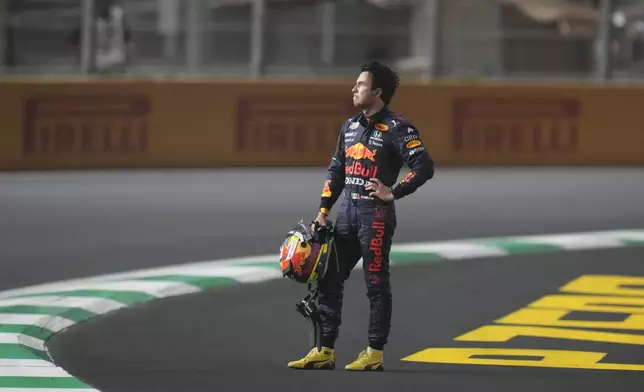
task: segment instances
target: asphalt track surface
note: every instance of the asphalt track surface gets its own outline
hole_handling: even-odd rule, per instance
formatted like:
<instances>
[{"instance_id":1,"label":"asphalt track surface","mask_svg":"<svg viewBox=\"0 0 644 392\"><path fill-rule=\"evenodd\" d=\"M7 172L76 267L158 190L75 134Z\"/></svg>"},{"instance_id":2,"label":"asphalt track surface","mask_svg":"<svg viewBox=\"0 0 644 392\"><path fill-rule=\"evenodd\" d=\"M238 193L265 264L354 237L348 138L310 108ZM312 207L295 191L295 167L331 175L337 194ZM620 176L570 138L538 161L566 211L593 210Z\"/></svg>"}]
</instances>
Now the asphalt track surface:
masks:
<instances>
[{"instance_id":1,"label":"asphalt track surface","mask_svg":"<svg viewBox=\"0 0 644 392\"><path fill-rule=\"evenodd\" d=\"M285 368L285 363L304 354L308 346L307 325L292 307L303 294L303 287L281 280L226 288L157 301L94 319L55 336L48 345L58 365L102 391L179 391L264 389L269 390L384 390L429 387L439 390L543 390L580 391L609 389L641 390L644 380L640 372L628 372L448 365L403 362L399 359L428 347L482 347L481 343L457 342L453 338L521 308L583 274L644 275L643 250L634 248L477 260L403 267L393 270L394 326L386 354L387 372L380 374L351 374L342 370L331 372L295 372ZM285 230L299 219L310 219L316 210L324 169L252 170L233 169L220 171L33 173L0 174L0 232L5 244L0 251L3 268L0 284L2 290L43 282L224 257L274 253ZM399 222L395 243L480 237L637 228L644 227L644 172L639 168L525 168L517 169L483 168L479 169L443 169L417 193L397 203ZM356 271L347 285L345 312L337 353L339 369L364 347L368 309L360 271ZM521 337L501 346L605 351L612 362L644 363L639 346Z\"/></svg>"}]
</instances>

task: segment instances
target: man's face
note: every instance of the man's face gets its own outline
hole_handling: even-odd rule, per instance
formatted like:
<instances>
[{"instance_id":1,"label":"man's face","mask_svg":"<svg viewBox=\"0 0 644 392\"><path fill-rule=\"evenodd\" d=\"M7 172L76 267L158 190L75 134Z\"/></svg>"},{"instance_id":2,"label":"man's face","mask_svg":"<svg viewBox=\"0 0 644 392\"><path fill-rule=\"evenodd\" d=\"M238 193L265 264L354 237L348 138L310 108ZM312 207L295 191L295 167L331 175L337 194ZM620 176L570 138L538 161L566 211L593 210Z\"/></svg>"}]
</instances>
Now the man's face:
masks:
<instances>
[{"instance_id":1,"label":"man's face","mask_svg":"<svg viewBox=\"0 0 644 392\"><path fill-rule=\"evenodd\" d=\"M365 108L371 106L377 97L377 95L372 91L371 86L371 77L370 73L365 71L361 73L356 81L356 85L352 88L353 96L353 103L355 107Z\"/></svg>"}]
</instances>

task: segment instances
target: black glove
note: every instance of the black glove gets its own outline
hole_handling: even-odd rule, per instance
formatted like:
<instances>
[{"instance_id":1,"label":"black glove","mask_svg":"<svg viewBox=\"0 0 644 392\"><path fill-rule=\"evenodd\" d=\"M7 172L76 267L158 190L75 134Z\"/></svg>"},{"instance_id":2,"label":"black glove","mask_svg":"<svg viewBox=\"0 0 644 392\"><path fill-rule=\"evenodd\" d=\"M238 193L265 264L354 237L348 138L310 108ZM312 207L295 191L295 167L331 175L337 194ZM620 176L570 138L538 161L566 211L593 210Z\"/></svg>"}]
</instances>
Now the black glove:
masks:
<instances>
[{"instance_id":1,"label":"black glove","mask_svg":"<svg viewBox=\"0 0 644 392\"><path fill-rule=\"evenodd\" d=\"M324 226L320 225L317 221L312 221L313 227L314 225L314 230L313 234L315 237L316 242L323 244L328 243L331 238L333 234L333 225L331 221L327 220Z\"/></svg>"}]
</instances>

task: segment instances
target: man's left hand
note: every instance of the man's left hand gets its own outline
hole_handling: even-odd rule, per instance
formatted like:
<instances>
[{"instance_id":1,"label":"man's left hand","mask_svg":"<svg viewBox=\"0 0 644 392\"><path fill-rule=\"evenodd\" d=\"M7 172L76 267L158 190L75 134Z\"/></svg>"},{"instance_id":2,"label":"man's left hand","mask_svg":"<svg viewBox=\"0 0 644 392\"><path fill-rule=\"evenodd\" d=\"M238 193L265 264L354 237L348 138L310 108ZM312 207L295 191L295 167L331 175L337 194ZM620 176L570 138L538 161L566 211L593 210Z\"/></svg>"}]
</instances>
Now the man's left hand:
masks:
<instances>
[{"instance_id":1,"label":"man's left hand","mask_svg":"<svg viewBox=\"0 0 644 392\"><path fill-rule=\"evenodd\" d=\"M368 195L373 197L377 197L382 200L389 202L394 200L393 194L390 188L383 184L379 179L375 178L371 178L365 185L365 189L369 191L373 191Z\"/></svg>"}]
</instances>

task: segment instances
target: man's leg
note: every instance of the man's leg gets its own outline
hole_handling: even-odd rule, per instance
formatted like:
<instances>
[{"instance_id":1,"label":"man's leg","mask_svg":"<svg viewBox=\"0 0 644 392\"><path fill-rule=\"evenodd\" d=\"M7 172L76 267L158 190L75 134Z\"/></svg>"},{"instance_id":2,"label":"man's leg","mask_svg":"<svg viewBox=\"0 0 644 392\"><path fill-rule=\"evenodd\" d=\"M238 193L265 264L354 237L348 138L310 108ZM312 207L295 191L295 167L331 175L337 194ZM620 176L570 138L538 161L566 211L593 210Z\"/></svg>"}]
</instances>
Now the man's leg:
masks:
<instances>
[{"instance_id":1,"label":"man's leg","mask_svg":"<svg viewBox=\"0 0 644 392\"><path fill-rule=\"evenodd\" d=\"M393 204L376 204L372 206L365 206L361 211L361 227L359 233L362 251L364 276L367 289L367 295L370 306L370 316L368 334L369 348L353 363L347 366L347 370L382 370L382 351L387 342L390 330L392 313L392 296L390 282L390 251L396 226L395 210Z\"/></svg>"},{"instance_id":2,"label":"man's leg","mask_svg":"<svg viewBox=\"0 0 644 392\"><path fill-rule=\"evenodd\" d=\"M305 358L288 363L289 367L299 369L335 369L334 345L339 335L339 328L341 323L344 283L349 276L351 271L355 266L360 257L360 245L352 218L355 214L347 201L343 201L338 214L335 227L335 251L331 254L332 258L324 277L319 283L318 309L320 314L321 322L320 341L322 348L319 353L316 347L312 348ZM337 261L334 255L337 254Z\"/></svg>"},{"instance_id":3,"label":"man's leg","mask_svg":"<svg viewBox=\"0 0 644 392\"><path fill-rule=\"evenodd\" d=\"M344 282L349 278L351 271L355 266L360 258L360 244L357 231L352 223L352 213L351 209L356 207L342 204L335 227L335 250L325 276L319 285L320 294L318 300L318 304L321 320L321 344L326 347L333 348L338 337L341 323L344 287ZM337 261L334 255L337 254Z\"/></svg>"},{"instance_id":4,"label":"man's leg","mask_svg":"<svg viewBox=\"0 0 644 392\"><path fill-rule=\"evenodd\" d=\"M370 317L368 335L369 344L373 349L382 350L388 339L390 329L392 313L392 297L390 281L390 252L396 225L395 211L393 205L377 205L372 214L372 222L364 222L361 228L360 237L364 260L363 268L368 297L370 304Z\"/></svg>"}]
</instances>

